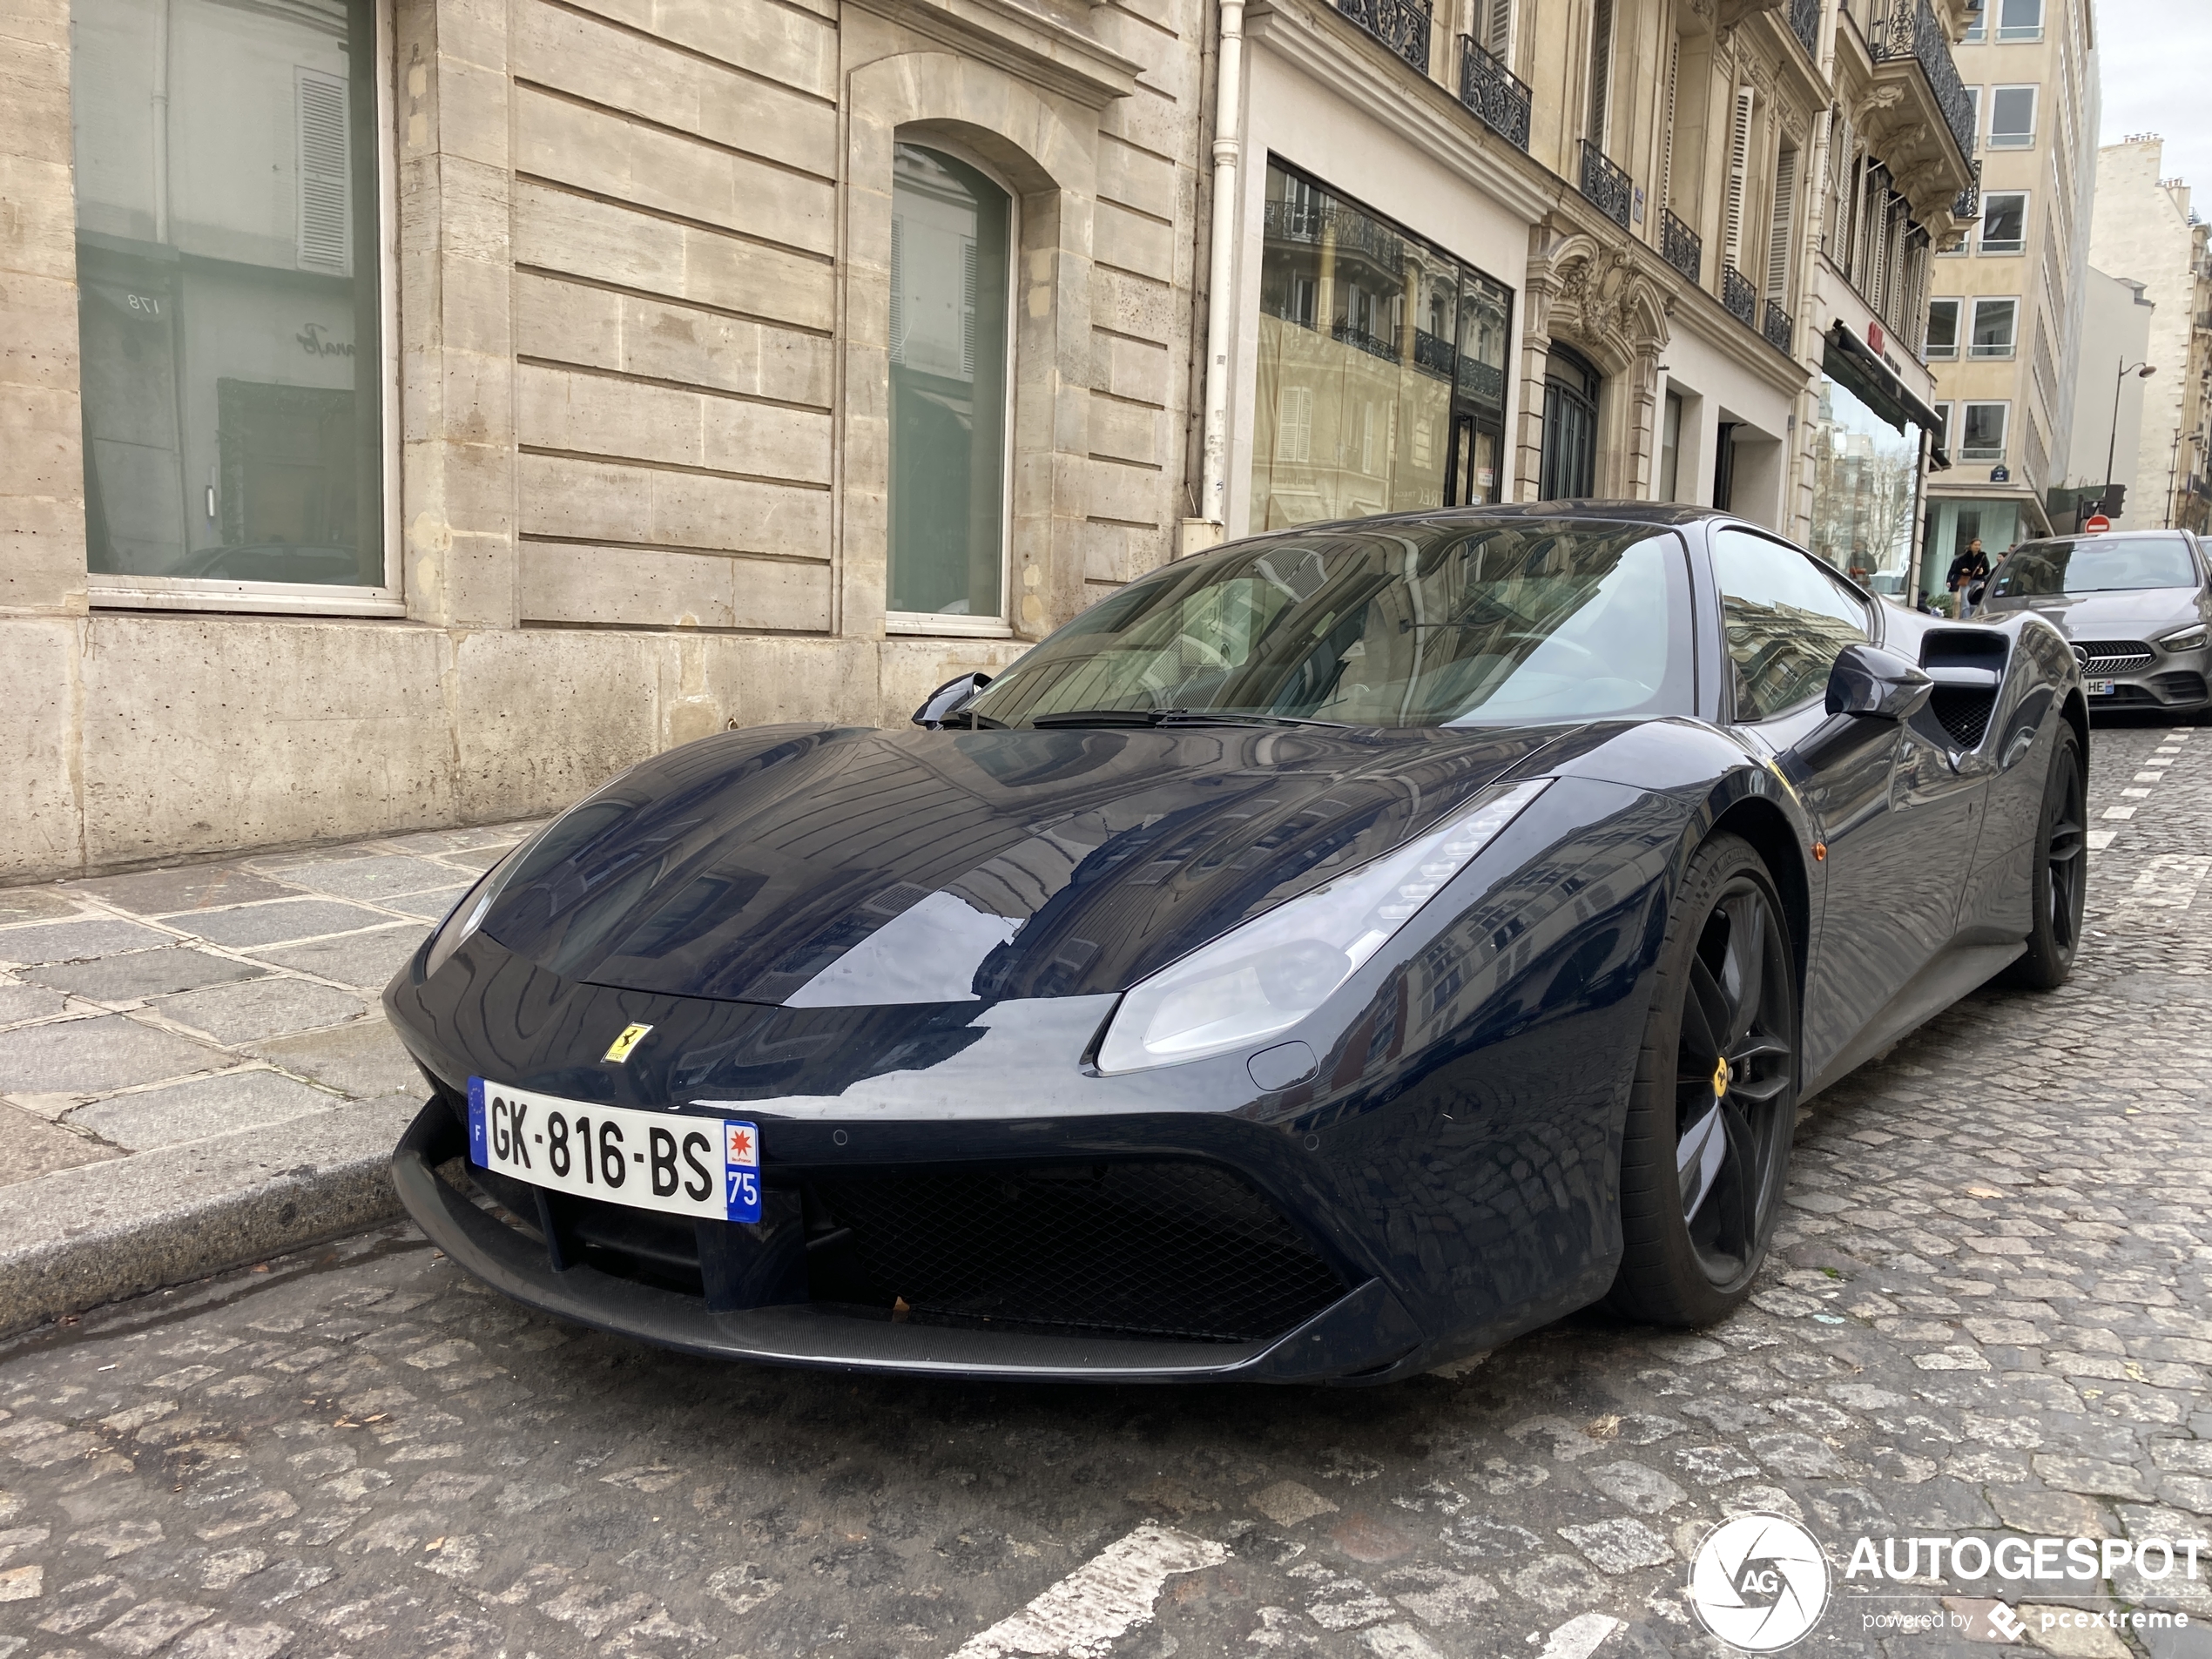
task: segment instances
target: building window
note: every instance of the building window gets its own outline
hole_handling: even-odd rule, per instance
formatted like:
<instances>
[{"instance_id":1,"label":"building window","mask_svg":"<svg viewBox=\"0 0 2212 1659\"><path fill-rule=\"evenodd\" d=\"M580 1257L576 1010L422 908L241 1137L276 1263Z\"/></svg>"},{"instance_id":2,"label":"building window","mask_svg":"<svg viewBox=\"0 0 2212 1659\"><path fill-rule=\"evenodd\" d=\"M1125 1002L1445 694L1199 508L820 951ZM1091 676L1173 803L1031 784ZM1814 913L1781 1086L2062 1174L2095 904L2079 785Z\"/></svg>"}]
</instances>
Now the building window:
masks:
<instances>
[{"instance_id":1,"label":"building window","mask_svg":"<svg viewBox=\"0 0 2212 1659\"><path fill-rule=\"evenodd\" d=\"M2032 147L2035 140L2035 118L2038 88L2033 85L2000 86L1992 90L1987 143L1992 149Z\"/></svg>"},{"instance_id":2,"label":"building window","mask_svg":"<svg viewBox=\"0 0 2212 1659\"><path fill-rule=\"evenodd\" d=\"M1925 357L1929 360L1950 360L1958 357L1959 318L1962 301L1956 298L1939 298L1930 300L1926 329Z\"/></svg>"},{"instance_id":3,"label":"building window","mask_svg":"<svg viewBox=\"0 0 2212 1659\"><path fill-rule=\"evenodd\" d=\"M1938 401L1932 405L1939 422L1935 438L1936 445L1948 451L1952 440L1952 414L1953 405L1951 401Z\"/></svg>"},{"instance_id":4,"label":"building window","mask_svg":"<svg viewBox=\"0 0 2212 1659\"><path fill-rule=\"evenodd\" d=\"M395 576L386 532L386 426L376 24L370 0L287 7L203 6L172 9L158 30L128 0L78 0L73 9L72 92L87 557L97 601L269 610L395 609Z\"/></svg>"},{"instance_id":5,"label":"building window","mask_svg":"<svg viewBox=\"0 0 2212 1659\"><path fill-rule=\"evenodd\" d=\"M1681 434L1683 414L1683 400L1679 394L1670 391L1666 394L1664 405L1658 499L1671 502L1678 500Z\"/></svg>"},{"instance_id":6,"label":"building window","mask_svg":"<svg viewBox=\"0 0 2212 1659\"><path fill-rule=\"evenodd\" d=\"M893 185L890 481L887 609L902 620L1001 617L1007 517L1009 326L1013 203L1009 193L969 163L932 148L902 142L896 146Z\"/></svg>"},{"instance_id":7,"label":"building window","mask_svg":"<svg viewBox=\"0 0 2212 1659\"><path fill-rule=\"evenodd\" d=\"M1808 546L1822 560L1877 592L1900 597L1908 584L1915 502L1920 462L1918 433L1898 428L1835 378L1824 374L1818 380L1811 448L1813 494Z\"/></svg>"},{"instance_id":8,"label":"building window","mask_svg":"<svg viewBox=\"0 0 2212 1659\"><path fill-rule=\"evenodd\" d=\"M1969 353L1973 359L2010 359L2014 354L2018 301L2013 299L1977 299L1974 303L1973 322Z\"/></svg>"},{"instance_id":9,"label":"building window","mask_svg":"<svg viewBox=\"0 0 2212 1659\"><path fill-rule=\"evenodd\" d=\"M1985 254L2019 254L2024 247L2027 195L2024 192L1993 192L1986 195L1979 250Z\"/></svg>"},{"instance_id":10,"label":"building window","mask_svg":"<svg viewBox=\"0 0 2212 1659\"><path fill-rule=\"evenodd\" d=\"M2004 401L1969 402L1964 404L1958 458L1963 462L2001 462L2005 456L2009 404Z\"/></svg>"},{"instance_id":11,"label":"building window","mask_svg":"<svg viewBox=\"0 0 2212 1659\"><path fill-rule=\"evenodd\" d=\"M1505 372L1511 292L1466 264L1273 162L1266 176L1250 526L1256 531L1337 518L1499 499L1502 489Z\"/></svg>"},{"instance_id":12,"label":"building window","mask_svg":"<svg viewBox=\"0 0 2212 1659\"><path fill-rule=\"evenodd\" d=\"M1986 7L1979 7L1969 13L1967 24L1961 36L1961 44L1978 44L1986 39Z\"/></svg>"},{"instance_id":13,"label":"building window","mask_svg":"<svg viewBox=\"0 0 2212 1659\"><path fill-rule=\"evenodd\" d=\"M2040 41L2042 32L2043 0L2000 0L1997 37L2000 41Z\"/></svg>"}]
</instances>

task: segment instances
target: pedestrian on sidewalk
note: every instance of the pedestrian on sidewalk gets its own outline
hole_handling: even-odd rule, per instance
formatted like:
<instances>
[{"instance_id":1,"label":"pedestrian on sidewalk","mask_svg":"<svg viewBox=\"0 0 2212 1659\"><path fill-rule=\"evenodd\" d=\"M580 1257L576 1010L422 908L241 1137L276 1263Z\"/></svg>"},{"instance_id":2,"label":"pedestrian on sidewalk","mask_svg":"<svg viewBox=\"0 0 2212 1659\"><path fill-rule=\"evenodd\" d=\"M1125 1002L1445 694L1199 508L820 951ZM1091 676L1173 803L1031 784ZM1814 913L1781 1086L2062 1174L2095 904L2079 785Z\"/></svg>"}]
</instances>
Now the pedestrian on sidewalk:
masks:
<instances>
[{"instance_id":1,"label":"pedestrian on sidewalk","mask_svg":"<svg viewBox=\"0 0 2212 1659\"><path fill-rule=\"evenodd\" d=\"M1979 538L1976 536L1955 556L1949 568L1946 584L1956 598L1955 613L1962 620L1973 615L1973 601L1969 596L1979 585L1986 582L1990 573L1990 567Z\"/></svg>"}]
</instances>

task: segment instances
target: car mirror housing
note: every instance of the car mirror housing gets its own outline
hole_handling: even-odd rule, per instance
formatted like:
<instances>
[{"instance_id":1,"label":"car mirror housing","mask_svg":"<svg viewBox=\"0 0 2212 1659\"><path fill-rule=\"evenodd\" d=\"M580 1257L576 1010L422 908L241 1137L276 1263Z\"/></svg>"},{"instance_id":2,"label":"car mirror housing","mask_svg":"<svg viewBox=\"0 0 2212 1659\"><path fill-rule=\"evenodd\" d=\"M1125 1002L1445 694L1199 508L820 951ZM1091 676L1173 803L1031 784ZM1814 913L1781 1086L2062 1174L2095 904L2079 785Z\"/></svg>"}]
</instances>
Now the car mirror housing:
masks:
<instances>
[{"instance_id":1,"label":"car mirror housing","mask_svg":"<svg viewBox=\"0 0 2212 1659\"><path fill-rule=\"evenodd\" d=\"M978 672L970 672L947 682L934 690L911 718L914 724L934 729L940 726L945 718L956 712L991 682L991 676Z\"/></svg>"},{"instance_id":2,"label":"car mirror housing","mask_svg":"<svg viewBox=\"0 0 2212 1659\"><path fill-rule=\"evenodd\" d=\"M1869 644L1853 644L1843 649L1831 669L1824 705L1830 716L1843 715L1898 723L1909 718L1927 704L1934 690L1934 680L1904 658Z\"/></svg>"}]
</instances>

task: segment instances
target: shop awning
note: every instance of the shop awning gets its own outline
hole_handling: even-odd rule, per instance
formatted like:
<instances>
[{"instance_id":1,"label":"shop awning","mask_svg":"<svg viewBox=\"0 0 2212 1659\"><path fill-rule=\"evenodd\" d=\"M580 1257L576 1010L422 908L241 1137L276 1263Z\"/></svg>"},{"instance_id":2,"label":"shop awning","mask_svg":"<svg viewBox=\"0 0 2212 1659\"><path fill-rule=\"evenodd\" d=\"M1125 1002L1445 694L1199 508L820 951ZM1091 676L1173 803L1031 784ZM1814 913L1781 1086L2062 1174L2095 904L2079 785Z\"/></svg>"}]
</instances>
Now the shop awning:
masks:
<instances>
[{"instance_id":1,"label":"shop awning","mask_svg":"<svg viewBox=\"0 0 2212 1659\"><path fill-rule=\"evenodd\" d=\"M1943 423L1934 410L1911 392L1894 372L1839 319L1824 337L1823 371L1840 383L1877 415L1902 432L1909 423L1921 426L1930 435L1930 467L1935 470L1948 469L1950 462L1942 448Z\"/></svg>"}]
</instances>

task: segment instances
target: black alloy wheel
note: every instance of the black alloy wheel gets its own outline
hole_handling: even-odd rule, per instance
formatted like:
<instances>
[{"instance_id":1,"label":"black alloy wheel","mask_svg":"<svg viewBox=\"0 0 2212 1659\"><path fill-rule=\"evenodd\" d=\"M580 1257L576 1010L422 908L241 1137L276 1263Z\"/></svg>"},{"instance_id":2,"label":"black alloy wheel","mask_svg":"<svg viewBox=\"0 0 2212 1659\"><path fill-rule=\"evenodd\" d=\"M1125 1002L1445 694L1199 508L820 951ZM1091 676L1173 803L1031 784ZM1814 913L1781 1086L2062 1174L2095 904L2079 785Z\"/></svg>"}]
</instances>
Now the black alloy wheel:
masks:
<instances>
[{"instance_id":1,"label":"black alloy wheel","mask_svg":"<svg viewBox=\"0 0 2212 1659\"><path fill-rule=\"evenodd\" d=\"M1733 834L1710 840L1694 855L1671 921L1632 1096L1622 1159L1623 1256L1609 1299L1615 1310L1631 1318L1667 1325L1698 1325L1723 1317L1747 1297L1771 1238L1785 1177L1797 1100L1797 1005L1794 961L1777 894L1757 852Z\"/></svg>"},{"instance_id":2,"label":"black alloy wheel","mask_svg":"<svg viewBox=\"0 0 2212 1659\"><path fill-rule=\"evenodd\" d=\"M2040 819L2031 894L2032 924L2024 952L2003 974L2004 982L2026 988L2052 990L2067 981L2080 938L2086 899L2087 852L2086 779L2080 740L2072 725L2061 719L2059 724Z\"/></svg>"}]
</instances>

